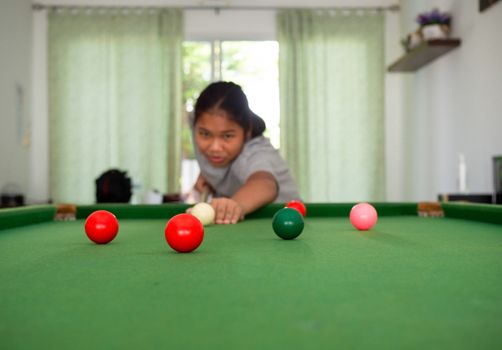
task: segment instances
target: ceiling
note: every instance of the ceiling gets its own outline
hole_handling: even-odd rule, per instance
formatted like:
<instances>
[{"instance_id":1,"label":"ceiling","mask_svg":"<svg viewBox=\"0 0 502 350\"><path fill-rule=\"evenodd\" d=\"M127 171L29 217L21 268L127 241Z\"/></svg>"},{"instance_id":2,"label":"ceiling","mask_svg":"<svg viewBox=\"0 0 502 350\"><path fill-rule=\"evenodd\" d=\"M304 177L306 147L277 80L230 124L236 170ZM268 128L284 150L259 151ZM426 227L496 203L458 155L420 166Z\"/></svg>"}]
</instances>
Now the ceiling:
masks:
<instances>
[{"instance_id":1,"label":"ceiling","mask_svg":"<svg viewBox=\"0 0 502 350\"><path fill-rule=\"evenodd\" d=\"M49 5L91 6L95 5L106 6L167 6L190 7L206 7L210 8L221 7L242 7L251 8L255 7L262 8L271 7L269 8L282 7L386 7L400 4L398 0L33 0L33 3Z\"/></svg>"}]
</instances>

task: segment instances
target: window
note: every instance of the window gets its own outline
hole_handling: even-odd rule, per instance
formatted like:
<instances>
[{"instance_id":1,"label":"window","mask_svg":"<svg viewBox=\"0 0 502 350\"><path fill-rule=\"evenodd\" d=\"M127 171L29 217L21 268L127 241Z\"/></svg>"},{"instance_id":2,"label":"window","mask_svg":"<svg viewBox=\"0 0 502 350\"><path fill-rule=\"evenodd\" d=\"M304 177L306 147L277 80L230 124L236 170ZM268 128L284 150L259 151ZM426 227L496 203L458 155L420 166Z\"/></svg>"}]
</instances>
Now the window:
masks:
<instances>
[{"instance_id":1,"label":"window","mask_svg":"<svg viewBox=\"0 0 502 350\"><path fill-rule=\"evenodd\" d=\"M235 82L242 87L248 98L251 109L265 120L267 127L265 134L276 148L280 147L279 111L278 52L278 43L274 41L186 41L183 46L184 75L183 79L183 92L185 111L183 123L183 154L182 177L182 193L188 193L200 171L194 158L189 119L199 92L212 81L222 80Z\"/></svg>"}]
</instances>

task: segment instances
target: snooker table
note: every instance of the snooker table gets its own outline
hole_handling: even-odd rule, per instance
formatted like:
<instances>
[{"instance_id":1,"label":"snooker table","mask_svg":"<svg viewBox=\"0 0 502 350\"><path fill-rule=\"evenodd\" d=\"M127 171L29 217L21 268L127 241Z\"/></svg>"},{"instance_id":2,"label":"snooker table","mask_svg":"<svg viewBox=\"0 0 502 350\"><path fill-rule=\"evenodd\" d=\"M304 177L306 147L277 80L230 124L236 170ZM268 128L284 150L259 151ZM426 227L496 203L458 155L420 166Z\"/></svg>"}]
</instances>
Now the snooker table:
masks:
<instances>
[{"instance_id":1,"label":"snooker table","mask_svg":"<svg viewBox=\"0 0 502 350\"><path fill-rule=\"evenodd\" d=\"M165 242L164 227L169 217L185 211L188 205L92 205L76 207L76 220L55 221L56 206L35 206L0 210L0 349L148 349L152 348L193 349L487 349L502 348L502 206L455 203L441 204L445 217L424 217L417 215L417 203L373 203L379 214L378 224L369 231L357 231L349 224L348 215L352 204L312 204L307 204L308 213L303 233L293 241L280 240L272 231L271 218L281 205L271 205L258 210L236 225L215 225L206 227L204 242L196 251L186 254L175 253ZM110 210L118 217L120 225L118 236L109 244L97 245L89 241L84 232L84 219L96 209Z\"/></svg>"}]
</instances>

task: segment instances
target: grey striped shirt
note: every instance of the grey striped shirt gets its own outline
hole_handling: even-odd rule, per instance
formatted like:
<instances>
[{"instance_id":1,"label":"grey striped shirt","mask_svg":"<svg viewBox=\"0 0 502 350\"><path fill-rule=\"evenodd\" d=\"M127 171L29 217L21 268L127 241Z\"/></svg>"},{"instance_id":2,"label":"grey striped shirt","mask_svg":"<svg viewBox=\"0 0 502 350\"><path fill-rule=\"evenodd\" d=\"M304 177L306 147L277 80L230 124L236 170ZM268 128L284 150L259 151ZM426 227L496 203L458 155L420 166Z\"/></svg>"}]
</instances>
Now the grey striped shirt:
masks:
<instances>
[{"instance_id":1,"label":"grey striped shirt","mask_svg":"<svg viewBox=\"0 0 502 350\"><path fill-rule=\"evenodd\" d=\"M286 202L295 199L300 199L297 186L292 176L286 163L277 150L273 147L268 138L262 136L258 136L246 142L241 152L235 160L227 166L222 168L213 167L204 155L200 154L196 146L194 146L197 160L201 170L202 175L215 191L215 197L231 197L242 187L250 176L259 171L263 171L271 173L275 177L278 187L278 195L274 202Z\"/></svg>"}]
</instances>

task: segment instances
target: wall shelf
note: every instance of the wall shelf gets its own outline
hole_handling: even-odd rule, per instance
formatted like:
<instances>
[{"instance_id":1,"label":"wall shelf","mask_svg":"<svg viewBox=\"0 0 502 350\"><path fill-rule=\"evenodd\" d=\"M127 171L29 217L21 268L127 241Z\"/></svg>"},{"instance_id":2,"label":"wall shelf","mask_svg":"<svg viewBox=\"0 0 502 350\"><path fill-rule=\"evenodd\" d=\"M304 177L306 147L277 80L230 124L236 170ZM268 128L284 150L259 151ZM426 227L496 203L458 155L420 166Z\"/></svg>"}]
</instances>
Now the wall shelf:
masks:
<instances>
[{"instance_id":1,"label":"wall shelf","mask_svg":"<svg viewBox=\"0 0 502 350\"><path fill-rule=\"evenodd\" d=\"M431 39L423 42L412 50L408 52L394 63L388 67L388 72L412 72L417 70L437 58L454 49L461 45L461 39Z\"/></svg>"}]
</instances>

